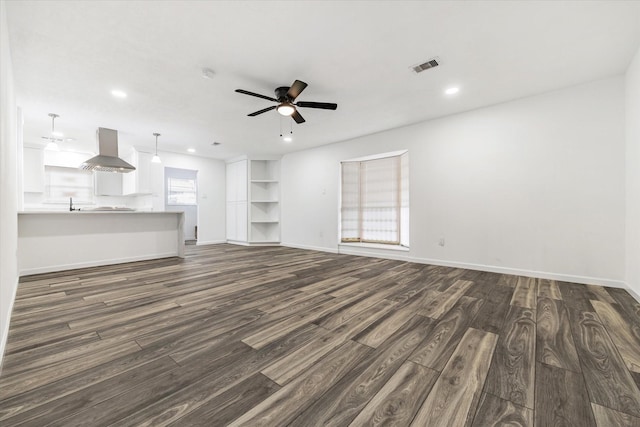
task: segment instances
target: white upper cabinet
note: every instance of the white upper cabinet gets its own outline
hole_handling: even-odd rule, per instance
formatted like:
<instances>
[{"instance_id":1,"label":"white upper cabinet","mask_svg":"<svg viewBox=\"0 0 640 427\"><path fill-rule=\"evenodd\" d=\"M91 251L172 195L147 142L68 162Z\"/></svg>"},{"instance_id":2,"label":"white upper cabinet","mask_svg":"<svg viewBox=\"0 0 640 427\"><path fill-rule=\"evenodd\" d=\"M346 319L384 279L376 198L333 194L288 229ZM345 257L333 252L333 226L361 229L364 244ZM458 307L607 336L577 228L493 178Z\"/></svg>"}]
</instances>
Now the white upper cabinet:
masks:
<instances>
[{"instance_id":1,"label":"white upper cabinet","mask_svg":"<svg viewBox=\"0 0 640 427\"><path fill-rule=\"evenodd\" d=\"M42 149L25 147L23 157L23 192L43 193L44 191L45 180L44 167L44 153Z\"/></svg>"},{"instance_id":2,"label":"white upper cabinet","mask_svg":"<svg viewBox=\"0 0 640 427\"><path fill-rule=\"evenodd\" d=\"M147 194L151 194L151 164L152 154L138 151L133 149L126 155L121 158L136 167L136 170L128 173L123 174L123 188L122 195Z\"/></svg>"}]
</instances>

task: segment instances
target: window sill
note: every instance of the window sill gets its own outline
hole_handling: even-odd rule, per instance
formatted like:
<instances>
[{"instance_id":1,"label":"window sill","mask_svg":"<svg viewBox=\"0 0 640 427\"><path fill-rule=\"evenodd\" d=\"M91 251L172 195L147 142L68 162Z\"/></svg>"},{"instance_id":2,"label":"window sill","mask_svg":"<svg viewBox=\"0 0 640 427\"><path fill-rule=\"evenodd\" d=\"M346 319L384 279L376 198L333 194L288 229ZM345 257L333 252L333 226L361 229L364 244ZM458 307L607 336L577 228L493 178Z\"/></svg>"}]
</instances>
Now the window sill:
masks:
<instances>
[{"instance_id":1,"label":"window sill","mask_svg":"<svg viewBox=\"0 0 640 427\"><path fill-rule=\"evenodd\" d=\"M378 249L396 251L402 251L407 252L411 249L405 246L370 243L364 243L356 242L352 243L344 242L340 242L338 245L347 248L363 248Z\"/></svg>"}]
</instances>

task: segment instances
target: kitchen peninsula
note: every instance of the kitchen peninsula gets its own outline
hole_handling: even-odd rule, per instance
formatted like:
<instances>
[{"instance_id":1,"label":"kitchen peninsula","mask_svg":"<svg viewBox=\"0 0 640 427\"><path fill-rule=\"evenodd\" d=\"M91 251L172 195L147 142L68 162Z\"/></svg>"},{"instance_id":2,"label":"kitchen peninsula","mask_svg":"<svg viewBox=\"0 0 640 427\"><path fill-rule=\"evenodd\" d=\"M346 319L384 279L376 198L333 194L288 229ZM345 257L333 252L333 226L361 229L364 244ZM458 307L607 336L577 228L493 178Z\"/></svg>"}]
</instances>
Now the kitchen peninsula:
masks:
<instances>
[{"instance_id":1,"label":"kitchen peninsula","mask_svg":"<svg viewBox=\"0 0 640 427\"><path fill-rule=\"evenodd\" d=\"M48 211L18 212L18 249L19 271L21 276L25 275L58 271L71 269L169 257L184 257L184 212L122 211Z\"/></svg>"}]
</instances>

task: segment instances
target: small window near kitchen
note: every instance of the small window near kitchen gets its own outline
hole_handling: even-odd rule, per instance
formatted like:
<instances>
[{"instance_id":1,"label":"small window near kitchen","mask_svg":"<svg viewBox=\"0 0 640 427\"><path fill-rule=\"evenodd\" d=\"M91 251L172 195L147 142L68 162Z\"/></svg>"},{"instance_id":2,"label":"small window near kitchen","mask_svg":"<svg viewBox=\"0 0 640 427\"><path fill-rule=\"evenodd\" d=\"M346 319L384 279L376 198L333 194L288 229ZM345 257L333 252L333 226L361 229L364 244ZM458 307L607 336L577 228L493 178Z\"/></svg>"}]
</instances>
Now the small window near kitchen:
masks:
<instances>
[{"instance_id":1,"label":"small window near kitchen","mask_svg":"<svg viewBox=\"0 0 640 427\"><path fill-rule=\"evenodd\" d=\"M341 243L373 243L409 247L409 199L408 152L382 155L342 162L341 211Z\"/></svg>"},{"instance_id":2,"label":"small window near kitchen","mask_svg":"<svg viewBox=\"0 0 640 427\"><path fill-rule=\"evenodd\" d=\"M73 198L74 204L93 204L94 188L93 172L83 170L76 168L53 166L45 166L45 199L46 203L63 203L68 204L70 198Z\"/></svg>"},{"instance_id":3,"label":"small window near kitchen","mask_svg":"<svg viewBox=\"0 0 640 427\"><path fill-rule=\"evenodd\" d=\"M167 205L197 205L196 179L191 179L168 177Z\"/></svg>"}]
</instances>

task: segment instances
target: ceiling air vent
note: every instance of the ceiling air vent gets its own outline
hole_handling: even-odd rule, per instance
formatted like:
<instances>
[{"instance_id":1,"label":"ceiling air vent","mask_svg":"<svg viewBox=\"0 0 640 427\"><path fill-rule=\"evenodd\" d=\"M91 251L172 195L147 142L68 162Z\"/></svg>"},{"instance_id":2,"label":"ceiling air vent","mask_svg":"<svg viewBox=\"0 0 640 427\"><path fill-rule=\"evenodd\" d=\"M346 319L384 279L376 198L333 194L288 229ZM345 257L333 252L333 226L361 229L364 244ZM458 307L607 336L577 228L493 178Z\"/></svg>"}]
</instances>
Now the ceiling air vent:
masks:
<instances>
[{"instance_id":1,"label":"ceiling air vent","mask_svg":"<svg viewBox=\"0 0 640 427\"><path fill-rule=\"evenodd\" d=\"M421 64L417 65L411 67L412 69L415 73L419 73L432 68L439 66L439 62L438 62L437 58L434 58L430 60Z\"/></svg>"}]
</instances>

